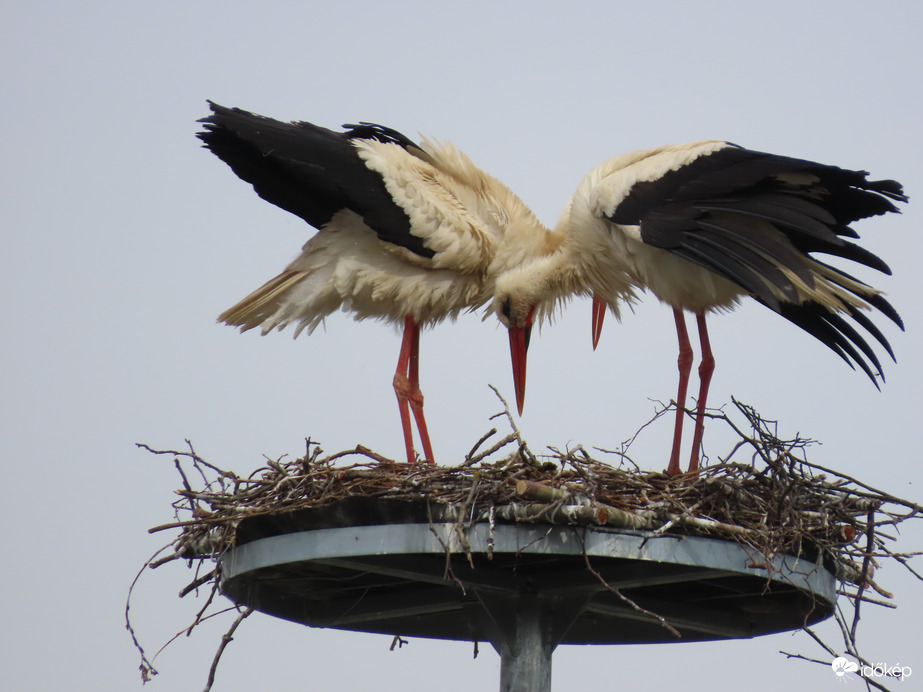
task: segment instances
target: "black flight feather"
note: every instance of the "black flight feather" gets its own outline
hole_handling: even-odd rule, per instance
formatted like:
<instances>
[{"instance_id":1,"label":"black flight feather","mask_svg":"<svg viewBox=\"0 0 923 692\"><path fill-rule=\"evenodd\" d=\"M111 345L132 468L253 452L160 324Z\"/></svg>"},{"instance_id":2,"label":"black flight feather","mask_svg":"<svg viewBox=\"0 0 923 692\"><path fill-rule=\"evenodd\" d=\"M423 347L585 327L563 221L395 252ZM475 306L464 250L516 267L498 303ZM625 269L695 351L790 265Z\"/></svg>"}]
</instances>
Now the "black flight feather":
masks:
<instances>
[{"instance_id":1,"label":"black flight feather","mask_svg":"<svg viewBox=\"0 0 923 692\"><path fill-rule=\"evenodd\" d=\"M700 157L653 180L635 183L608 219L617 224L638 226L643 242L676 254L737 284L757 300L820 340L852 366L861 368L878 387L875 374L883 378L881 364L865 339L845 318L850 317L893 357L891 345L869 318L854 306L844 305L845 313L834 312L816 302L797 303L797 292L780 268L786 268L810 287L815 283L809 259L829 269L834 283L838 278L858 281L844 272L820 261L812 253L836 256L890 274L888 264L866 249L843 239L860 237L849 224L868 217L899 211L893 202L907 202L902 186L894 180L868 181L868 173L745 149L732 144ZM898 313L881 294L851 291L904 329ZM790 301L780 301L769 287L774 286Z\"/></svg>"},{"instance_id":2,"label":"black flight feather","mask_svg":"<svg viewBox=\"0 0 923 692\"><path fill-rule=\"evenodd\" d=\"M737 216L727 214L719 216L713 216L699 220L698 224L702 231L712 231L720 233L732 241L774 261L777 265L786 267L809 287L814 287L814 277L809 268L803 254L799 253L787 240L781 232L774 238L765 233L758 244L752 240L752 227Z\"/></svg>"},{"instance_id":3,"label":"black flight feather","mask_svg":"<svg viewBox=\"0 0 923 692\"><path fill-rule=\"evenodd\" d=\"M287 123L209 102L214 114L200 120L204 127L197 135L208 149L231 167L239 177L252 185L257 194L265 200L300 217L316 228L322 228L340 210L349 209L359 215L382 240L407 249L423 257L431 258L436 253L425 246L423 239L412 235L409 216L389 195L381 176L367 167L352 144L352 140L358 138L356 129L341 134L306 122ZM389 128L365 124L362 130L370 138L390 141L406 147L415 145L409 139Z\"/></svg>"},{"instance_id":4,"label":"black flight feather","mask_svg":"<svg viewBox=\"0 0 923 692\"><path fill-rule=\"evenodd\" d=\"M851 367L859 366L867 375L876 387L879 388L875 373L844 333L843 325L864 345L863 353L870 349L861 336L848 326L840 316L815 303L797 304L784 304L780 312L781 315L823 343L840 356ZM881 367L877 366L878 374L884 379Z\"/></svg>"}]
</instances>

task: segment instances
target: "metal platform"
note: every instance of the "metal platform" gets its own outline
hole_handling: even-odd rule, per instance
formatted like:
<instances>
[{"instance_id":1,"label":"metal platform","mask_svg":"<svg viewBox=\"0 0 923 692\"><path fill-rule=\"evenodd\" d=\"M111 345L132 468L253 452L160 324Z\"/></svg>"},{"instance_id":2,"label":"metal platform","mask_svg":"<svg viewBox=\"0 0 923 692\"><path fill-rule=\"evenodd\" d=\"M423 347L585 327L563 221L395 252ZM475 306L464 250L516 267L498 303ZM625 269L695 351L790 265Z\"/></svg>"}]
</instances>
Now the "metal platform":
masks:
<instances>
[{"instance_id":1,"label":"metal platform","mask_svg":"<svg viewBox=\"0 0 923 692\"><path fill-rule=\"evenodd\" d=\"M822 564L804 557L778 556L767 565L760 555L729 540L602 528L530 524L475 524L464 528L453 522L378 523L350 526L348 512L330 520L293 515L240 525L237 547L221 558L222 590L233 601L275 616L312 626L420 637L490 642L501 656L501 690L550 690L552 652L558 644L606 644L682 642L751 637L808 626L833 614L835 578Z\"/></svg>"}]
</instances>

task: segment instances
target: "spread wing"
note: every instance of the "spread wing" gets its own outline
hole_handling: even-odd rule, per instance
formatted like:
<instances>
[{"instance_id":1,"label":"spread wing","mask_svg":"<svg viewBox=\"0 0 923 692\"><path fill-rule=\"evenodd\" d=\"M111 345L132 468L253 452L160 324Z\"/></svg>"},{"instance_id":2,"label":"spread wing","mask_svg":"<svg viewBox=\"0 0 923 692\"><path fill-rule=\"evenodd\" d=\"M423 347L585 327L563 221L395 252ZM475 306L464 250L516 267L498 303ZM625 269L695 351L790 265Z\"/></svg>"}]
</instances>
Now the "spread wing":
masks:
<instances>
[{"instance_id":1,"label":"spread wing","mask_svg":"<svg viewBox=\"0 0 923 692\"><path fill-rule=\"evenodd\" d=\"M892 180L870 181L867 173L742 148L731 144L711 141L655 151L649 158L634 162L639 171L622 188L618 202L603 214L616 225L637 227L642 242L686 259L737 284L751 296L822 341L842 357L859 365L874 380L871 370L859 351L882 373L874 353L862 337L843 317L849 315L893 356L887 340L859 309L871 305L903 328L899 315L878 291L842 271L818 260L815 255L839 257L890 274L890 270L882 259L849 240L859 238L851 224L865 218L896 211L895 201L907 202L900 184Z\"/></svg>"},{"instance_id":2,"label":"spread wing","mask_svg":"<svg viewBox=\"0 0 923 692\"><path fill-rule=\"evenodd\" d=\"M298 216L319 230L339 211L347 208L359 215L381 240L404 249L422 258L432 258L436 252L427 246L424 238L414 234L409 214L391 196L380 174L370 169L360 156L355 143L372 141L395 145L410 156L423 154L411 140L391 129L367 123L345 126L347 131L337 132L305 122L287 123L209 102L213 114L201 120L205 127L197 135L208 149L231 167L240 178L251 184L258 195L267 201Z\"/></svg>"}]
</instances>

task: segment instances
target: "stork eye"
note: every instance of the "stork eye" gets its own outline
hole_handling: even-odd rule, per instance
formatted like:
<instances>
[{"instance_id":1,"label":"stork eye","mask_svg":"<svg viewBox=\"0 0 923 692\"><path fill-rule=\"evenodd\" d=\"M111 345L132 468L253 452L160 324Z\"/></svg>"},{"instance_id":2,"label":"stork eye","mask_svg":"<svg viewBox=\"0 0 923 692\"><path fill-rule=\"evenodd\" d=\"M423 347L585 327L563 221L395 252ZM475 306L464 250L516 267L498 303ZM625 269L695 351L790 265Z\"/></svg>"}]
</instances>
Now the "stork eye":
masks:
<instances>
[{"instance_id":1,"label":"stork eye","mask_svg":"<svg viewBox=\"0 0 923 692\"><path fill-rule=\"evenodd\" d=\"M511 317L511 302L510 298L506 298L501 305L501 313L508 321Z\"/></svg>"}]
</instances>

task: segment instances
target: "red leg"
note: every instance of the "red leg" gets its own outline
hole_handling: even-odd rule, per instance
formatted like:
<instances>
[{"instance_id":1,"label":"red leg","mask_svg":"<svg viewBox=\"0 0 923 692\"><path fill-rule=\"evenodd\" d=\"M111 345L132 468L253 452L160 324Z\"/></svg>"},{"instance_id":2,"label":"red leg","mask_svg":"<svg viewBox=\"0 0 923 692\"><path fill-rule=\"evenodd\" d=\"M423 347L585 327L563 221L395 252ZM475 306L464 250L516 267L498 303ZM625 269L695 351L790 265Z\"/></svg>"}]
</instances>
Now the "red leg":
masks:
<instances>
[{"instance_id":1,"label":"red leg","mask_svg":"<svg viewBox=\"0 0 923 692\"><path fill-rule=\"evenodd\" d=\"M423 395L419 387L419 327L415 324L409 364L410 407L414 415L424 453L425 460L434 464L434 457L423 412Z\"/></svg>"},{"instance_id":2,"label":"red leg","mask_svg":"<svg viewBox=\"0 0 923 692\"><path fill-rule=\"evenodd\" d=\"M714 358L710 346L707 330L705 314L697 312L696 316L702 352L702 357L699 369L700 387L697 402L697 410L691 458L689 468L689 472L698 472L699 454L704 432L704 418L707 396L712 375L715 365Z\"/></svg>"},{"instance_id":3,"label":"red leg","mask_svg":"<svg viewBox=\"0 0 923 692\"><path fill-rule=\"evenodd\" d=\"M674 309L674 314L679 344L679 355L677 360L679 372L679 384L676 402L677 409L675 422L673 446L667 471L668 475L677 475L681 473L679 462L679 456L681 444L683 423L685 412L685 403L693 356L682 310Z\"/></svg>"},{"instance_id":4,"label":"red leg","mask_svg":"<svg viewBox=\"0 0 923 692\"><path fill-rule=\"evenodd\" d=\"M413 463L415 459L409 407L409 401L411 388L408 376L409 367L415 334L418 335L418 329L412 317L408 315L405 319L402 342L397 368L393 380L393 385L398 401L408 463Z\"/></svg>"}]
</instances>

